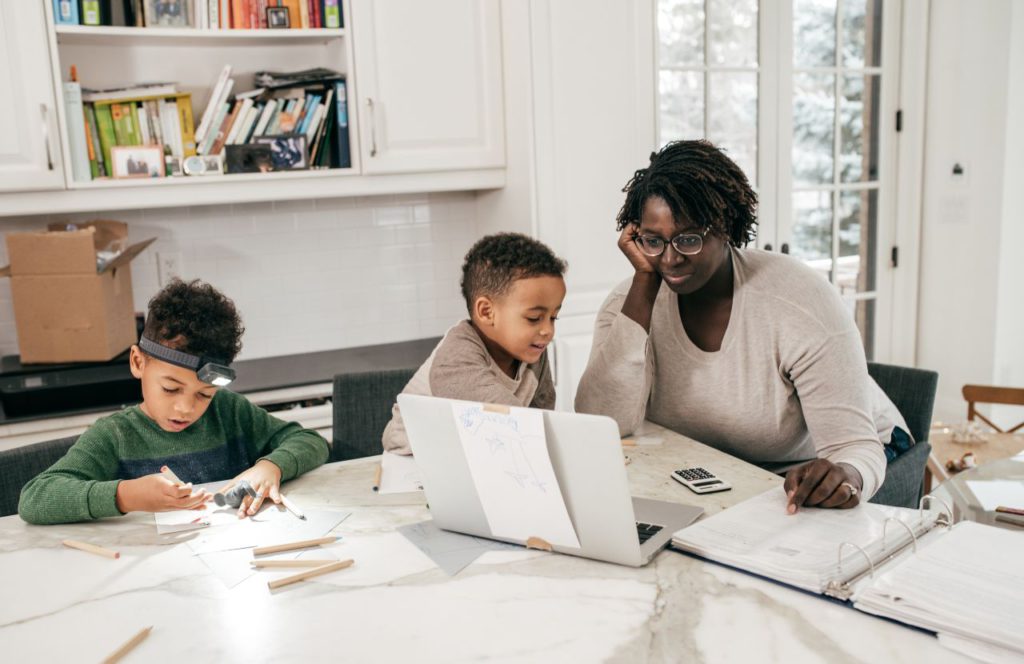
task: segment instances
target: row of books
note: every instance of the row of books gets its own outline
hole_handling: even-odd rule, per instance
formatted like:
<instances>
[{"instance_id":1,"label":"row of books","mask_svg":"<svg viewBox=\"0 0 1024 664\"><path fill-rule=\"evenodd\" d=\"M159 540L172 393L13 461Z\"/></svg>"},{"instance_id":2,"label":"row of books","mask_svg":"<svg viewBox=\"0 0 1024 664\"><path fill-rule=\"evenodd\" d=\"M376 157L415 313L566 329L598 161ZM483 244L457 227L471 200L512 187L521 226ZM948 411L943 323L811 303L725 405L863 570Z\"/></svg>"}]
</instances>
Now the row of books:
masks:
<instances>
[{"instance_id":1,"label":"row of books","mask_svg":"<svg viewBox=\"0 0 1024 664\"><path fill-rule=\"evenodd\" d=\"M187 27L203 29L343 28L341 0L52 0L56 24L69 25L152 27Z\"/></svg>"}]
</instances>

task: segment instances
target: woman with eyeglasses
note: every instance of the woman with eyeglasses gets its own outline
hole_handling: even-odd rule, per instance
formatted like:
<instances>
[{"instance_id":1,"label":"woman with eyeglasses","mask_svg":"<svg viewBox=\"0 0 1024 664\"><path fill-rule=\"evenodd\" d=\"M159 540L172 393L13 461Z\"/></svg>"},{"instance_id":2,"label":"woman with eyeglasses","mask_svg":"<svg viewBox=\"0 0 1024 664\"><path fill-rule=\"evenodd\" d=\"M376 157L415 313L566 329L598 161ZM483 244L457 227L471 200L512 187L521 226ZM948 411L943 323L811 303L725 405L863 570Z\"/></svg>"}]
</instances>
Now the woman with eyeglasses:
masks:
<instances>
[{"instance_id":1,"label":"woman with eyeglasses","mask_svg":"<svg viewBox=\"0 0 1024 664\"><path fill-rule=\"evenodd\" d=\"M786 477L787 511L796 512L800 506L850 508L871 497L883 482L886 464L883 444L908 429L898 410L868 375L861 336L835 288L804 264L786 255L744 248L754 237L757 199L740 167L707 141L677 141L664 146L625 186L626 199L618 214L619 246L635 274L612 291L598 315L591 355L577 392L576 410L612 416L626 436L647 419Z\"/></svg>"}]
</instances>

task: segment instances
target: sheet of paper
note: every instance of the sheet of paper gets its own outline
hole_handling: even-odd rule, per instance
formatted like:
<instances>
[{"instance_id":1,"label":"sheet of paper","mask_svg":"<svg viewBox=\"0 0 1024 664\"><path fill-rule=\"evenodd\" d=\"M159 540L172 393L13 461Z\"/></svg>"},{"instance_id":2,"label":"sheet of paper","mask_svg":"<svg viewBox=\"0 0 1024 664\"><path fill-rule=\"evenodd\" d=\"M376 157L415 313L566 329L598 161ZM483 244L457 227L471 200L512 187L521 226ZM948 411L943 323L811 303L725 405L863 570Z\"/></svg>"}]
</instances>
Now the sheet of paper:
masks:
<instances>
[{"instance_id":1,"label":"sheet of paper","mask_svg":"<svg viewBox=\"0 0 1024 664\"><path fill-rule=\"evenodd\" d=\"M203 510L183 510L153 513L158 534L165 534L205 528L214 525L223 525L228 524L237 519L237 510L228 506L218 506L212 499ZM221 481L193 486L193 491L203 488L213 494L228 482Z\"/></svg>"},{"instance_id":2,"label":"sheet of paper","mask_svg":"<svg viewBox=\"0 0 1024 664\"><path fill-rule=\"evenodd\" d=\"M525 541L531 537L538 537L553 545L579 548L579 543L551 463L545 436L542 411L513 407L506 413L486 409L480 404L458 402L452 404L454 420L478 494L491 531L495 536Z\"/></svg>"},{"instance_id":3,"label":"sheet of paper","mask_svg":"<svg viewBox=\"0 0 1024 664\"><path fill-rule=\"evenodd\" d=\"M250 563L254 559L251 549L232 549L232 550L212 552L195 556L229 589L233 588L257 573L267 576L267 580L271 580L282 574L298 573L302 568L270 569L254 569ZM313 547L313 548L264 556L260 556L260 560L278 560L313 559L336 560L337 556L324 546Z\"/></svg>"},{"instance_id":4,"label":"sheet of paper","mask_svg":"<svg viewBox=\"0 0 1024 664\"><path fill-rule=\"evenodd\" d=\"M966 481L968 487L978 500L983 509L987 511L992 511L999 506L1011 507L1024 509L1024 481L1005 480L975 481Z\"/></svg>"},{"instance_id":5,"label":"sheet of paper","mask_svg":"<svg viewBox=\"0 0 1024 664\"><path fill-rule=\"evenodd\" d=\"M187 543L194 553L201 554L271 545L324 537L351 513L332 510L315 510L305 509L306 520L299 519L286 510L271 505L262 509L258 514L239 520L236 516L230 525L212 527L200 532Z\"/></svg>"},{"instance_id":6,"label":"sheet of paper","mask_svg":"<svg viewBox=\"0 0 1024 664\"><path fill-rule=\"evenodd\" d=\"M437 527L432 520L399 527L398 531L432 560L450 577L456 574L486 552L493 551L521 550L521 547L501 542L446 531Z\"/></svg>"},{"instance_id":7,"label":"sheet of paper","mask_svg":"<svg viewBox=\"0 0 1024 664\"><path fill-rule=\"evenodd\" d=\"M401 455L384 452L381 459L382 473L378 493L382 494L401 493L419 491L423 489L420 473L416 465L414 457L407 455Z\"/></svg>"}]
</instances>

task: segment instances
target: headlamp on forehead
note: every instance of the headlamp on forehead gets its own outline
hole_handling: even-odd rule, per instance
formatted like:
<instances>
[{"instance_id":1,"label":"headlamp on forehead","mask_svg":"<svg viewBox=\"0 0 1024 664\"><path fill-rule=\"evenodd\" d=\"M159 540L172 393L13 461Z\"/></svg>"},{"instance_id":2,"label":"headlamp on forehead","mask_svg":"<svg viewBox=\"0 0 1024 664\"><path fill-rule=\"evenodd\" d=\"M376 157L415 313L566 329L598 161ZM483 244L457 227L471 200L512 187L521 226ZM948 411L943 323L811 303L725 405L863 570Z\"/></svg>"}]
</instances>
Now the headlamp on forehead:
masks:
<instances>
[{"instance_id":1,"label":"headlamp on forehead","mask_svg":"<svg viewBox=\"0 0 1024 664\"><path fill-rule=\"evenodd\" d=\"M227 386L235 379L236 375L234 371L228 364L207 358L194 355L165 346L143 336L139 341L139 346L142 351L150 356L176 366L195 371L199 380L205 383L219 387Z\"/></svg>"}]
</instances>

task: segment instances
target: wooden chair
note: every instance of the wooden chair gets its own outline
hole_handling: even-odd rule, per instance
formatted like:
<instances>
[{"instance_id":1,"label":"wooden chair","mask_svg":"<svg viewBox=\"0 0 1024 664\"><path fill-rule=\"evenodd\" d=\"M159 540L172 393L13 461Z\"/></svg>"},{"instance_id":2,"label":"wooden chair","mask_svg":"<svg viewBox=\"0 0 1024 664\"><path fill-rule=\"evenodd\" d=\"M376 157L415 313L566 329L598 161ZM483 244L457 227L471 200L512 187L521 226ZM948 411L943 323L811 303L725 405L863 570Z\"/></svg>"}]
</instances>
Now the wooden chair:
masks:
<instances>
[{"instance_id":1,"label":"wooden chair","mask_svg":"<svg viewBox=\"0 0 1024 664\"><path fill-rule=\"evenodd\" d=\"M962 389L962 394L968 405L967 419L972 422L976 417L1000 433L1013 433L1024 427L1024 420L1011 428L1004 430L995 424L976 409L976 403L986 403L1024 406L1024 388L1015 388L975 385L965 385Z\"/></svg>"}]
</instances>

